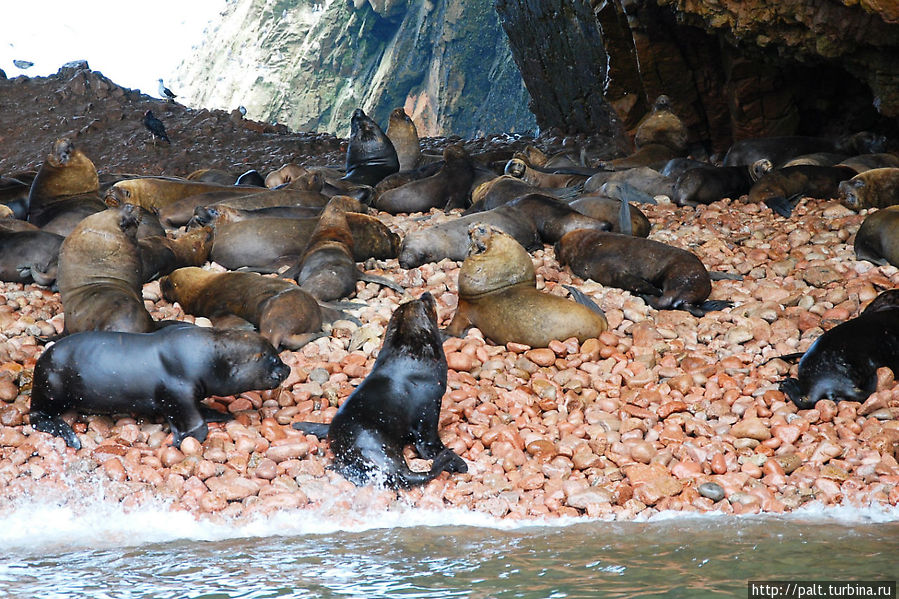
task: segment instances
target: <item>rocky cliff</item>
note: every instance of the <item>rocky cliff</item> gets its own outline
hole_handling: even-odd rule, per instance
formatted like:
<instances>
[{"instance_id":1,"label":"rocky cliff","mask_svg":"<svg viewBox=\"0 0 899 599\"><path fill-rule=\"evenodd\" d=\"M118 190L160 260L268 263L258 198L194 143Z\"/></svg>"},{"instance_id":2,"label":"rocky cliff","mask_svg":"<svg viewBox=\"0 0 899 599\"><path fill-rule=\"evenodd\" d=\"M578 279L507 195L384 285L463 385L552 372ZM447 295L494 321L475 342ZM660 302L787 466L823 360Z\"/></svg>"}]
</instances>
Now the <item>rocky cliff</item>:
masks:
<instances>
[{"instance_id":1,"label":"rocky cliff","mask_svg":"<svg viewBox=\"0 0 899 599\"><path fill-rule=\"evenodd\" d=\"M230 109L245 105L250 118L283 123L294 130L317 130L347 135L352 109L361 107L385 127L390 110L403 105L418 125L420 135L457 135L468 137L491 132L517 132L535 129L535 120L528 108L528 95L490 0L355 0L241 0L230 3L204 42L181 66L173 83L190 105Z\"/></svg>"}]
</instances>

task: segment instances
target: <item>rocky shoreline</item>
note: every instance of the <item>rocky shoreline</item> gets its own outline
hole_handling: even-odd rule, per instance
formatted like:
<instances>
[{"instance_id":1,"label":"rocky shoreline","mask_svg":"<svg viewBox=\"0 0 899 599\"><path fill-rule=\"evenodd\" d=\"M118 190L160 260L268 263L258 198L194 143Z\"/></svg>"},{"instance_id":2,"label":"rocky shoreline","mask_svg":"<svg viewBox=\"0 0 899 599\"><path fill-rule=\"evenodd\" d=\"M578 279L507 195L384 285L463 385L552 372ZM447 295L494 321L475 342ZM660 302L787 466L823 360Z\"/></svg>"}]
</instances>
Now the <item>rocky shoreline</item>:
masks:
<instances>
[{"instance_id":1,"label":"rocky shoreline","mask_svg":"<svg viewBox=\"0 0 899 599\"><path fill-rule=\"evenodd\" d=\"M487 344L476 329L443 345L451 368L439 426L444 443L469 462L468 474L442 475L424 487L397 492L370 487L356 488L329 469L328 444L290 428L294 420L330 421L339 404L371 369L389 317L402 298L391 290L358 282L355 300L368 306L353 312L364 324L337 321L328 336L282 355L292 374L278 390L210 400L214 406L235 414L232 422L212 425L203 445L190 437L176 450L164 424L130 418L83 416L73 423L84 445L77 453L58 439L26 425L33 365L43 349L37 338L62 331L60 296L38 286L4 283L0 315L0 499L4 504L28 495L69 494L75 489L91 496L101 481L107 499L130 505L157 498L201 516L249 517L282 509L326 508L337 514L361 508L387 509L399 503L427 508L464 508L503 518L594 517L637 518L665 510L735 514L787 512L814 500L826 505L883 506L899 504L899 386L888 369L880 370L878 389L864 404L823 400L812 410L798 410L776 387L792 367L776 356L805 350L822 332L854 316L881 291L899 286L899 270L856 260L850 241L864 218L833 202L803 200L789 220L774 216L764 207L734 199L696 208L679 208L670 203L641 207L654 225L650 237L695 252L709 270L741 274L744 279L714 281L711 299L730 299L735 307L697 318L683 311L656 311L625 291L582 281L560 267L549 245L533 254L540 289L566 296L563 284L575 283L605 310L611 329L594 341L561 340L541 349ZM437 298L440 326L446 326L455 311L458 263L447 260L407 270L393 260L367 262L364 270L393 279L415 297L428 290ZM124 147L115 168L182 174L203 166L234 166L215 153L203 164L173 136L173 148L149 148L148 142ZM266 155L246 154L249 165L267 173L288 160L316 163L281 148L285 136L259 131L253 145ZM0 162L5 172L39 161L59 131L31 132L38 153L26 157L12 138L5 142L18 157ZM434 210L429 215L376 215L399 234L454 218ZM196 320L162 299L157 282L144 286L144 299L154 319ZM229 148L227 136L211 141L199 135L190 142ZM150 101L130 97L127 110L140 115ZM34 92L35 82L0 82L0 86ZM112 137L119 124L96 119L105 135ZM228 115L206 113L227 132ZM98 143L89 127L78 141ZM233 123L232 136L253 134ZM197 115L176 106L186 122ZM412 459L412 469L423 470L427 462ZM338 146L328 139L332 160ZM114 168L95 156L99 168Z\"/></svg>"}]
</instances>

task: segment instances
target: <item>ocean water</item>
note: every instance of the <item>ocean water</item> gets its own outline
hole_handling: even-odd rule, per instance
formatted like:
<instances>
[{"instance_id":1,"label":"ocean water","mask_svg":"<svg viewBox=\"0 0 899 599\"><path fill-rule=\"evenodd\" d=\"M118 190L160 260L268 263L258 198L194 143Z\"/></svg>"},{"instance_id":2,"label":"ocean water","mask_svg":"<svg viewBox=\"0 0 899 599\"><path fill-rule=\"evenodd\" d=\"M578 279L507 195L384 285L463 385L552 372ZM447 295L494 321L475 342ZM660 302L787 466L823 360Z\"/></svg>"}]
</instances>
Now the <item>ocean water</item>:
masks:
<instances>
[{"instance_id":1,"label":"ocean water","mask_svg":"<svg viewBox=\"0 0 899 599\"><path fill-rule=\"evenodd\" d=\"M327 597L393 598L746 597L748 580L896 580L899 570L899 509L811 507L786 516L699 516L667 512L644 522L573 520L538 522L510 522L475 513L454 510L436 511L399 508L335 519L312 510L285 511L266 518L236 522L198 520L185 512L172 512L162 505L130 509L88 498L79 503L24 499L0 512L0 597L59 598L222 598Z\"/></svg>"}]
</instances>

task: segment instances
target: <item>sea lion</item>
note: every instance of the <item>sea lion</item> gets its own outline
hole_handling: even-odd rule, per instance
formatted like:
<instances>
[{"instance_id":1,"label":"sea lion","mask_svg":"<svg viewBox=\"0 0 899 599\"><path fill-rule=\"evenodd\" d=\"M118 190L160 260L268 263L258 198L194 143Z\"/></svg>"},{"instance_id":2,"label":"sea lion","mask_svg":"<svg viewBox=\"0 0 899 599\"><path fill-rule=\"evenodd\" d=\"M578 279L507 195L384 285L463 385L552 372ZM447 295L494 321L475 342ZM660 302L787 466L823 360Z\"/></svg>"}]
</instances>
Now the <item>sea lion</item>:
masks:
<instances>
[{"instance_id":1,"label":"sea lion","mask_svg":"<svg viewBox=\"0 0 899 599\"><path fill-rule=\"evenodd\" d=\"M316 299L293 283L283 279L250 272L214 272L195 267L183 267L160 279L160 288L164 298L171 302L178 302L187 313L212 319L233 315L250 323L276 348L281 347L296 350L315 338L319 337L323 319L322 311Z\"/></svg>"},{"instance_id":2,"label":"sea lion","mask_svg":"<svg viewBox=\"0 0 899 599\"><path fill-rule=\"evenodd\" d=\"M234 185L243 186L266 187L265 180L259 172L254 169L250 169L239 176L234 183Z\"/></svg>"},{"instance_id":3,"label":"sea lion","mask_svg":"<svg viewBox=\"0 0 899 599\"><path fill-rule=\"evenodd\" d=\"M477 186L472 192L472 205L463 212L463 216L494 209L519 197L532 193L538 193L564 201L576 199L581 191L581 187L567 188L537 188L518 178L508 175L504 175L492 179Z\"/></svg>"},{"instance_id":4,"label":"sea lion","mask_svg":"<svg viewBox=\"0 0 899 599\"><path fill-rule=\"evenodd\" d=\"M689 169L677 178L674 193L672 200L679 206L703 204L710 204L723 198L737 198L749 192L753 184L753 180L748 168L744 166L726 167L717 167L710 165Z\"/></svg>"},{"instance_id":5,"label":"sea lion","mask_svg":"<svg viewBox=\"0 0 899 599\"><path fill-rule=\"evenodd\" d=\"M585 229L607 231L612 228L612 222L604 220L598 220L591 216L583 214L567 204L553 198L539 194L529 194L514 200L505 205L512 210L517 210L531 218L543 243L553 244L568 232L577 229Z\"/></svg>"},{"instance_id":6,"label":"sea lion","mask_svg":"<svg viewBox=\"0 0 899 599\"><path fill-rule=\"evenodd\" d=\"M150 177L142 177L117 182L105 191L104 200L108 206L113 207L126 203L134 204L150 211L157 211L172 203L190 196L215 191L224 191L236 195L258 193L258 189L250 187L242 187L170 178Z\"/></svg>"},{"instance_id":7,"label":"sea lion","mask_svg":"<svg viewBox=\"0 0 899 599\"><path fill-rule=\"evenodd\" d=\"M899 204L899 168L879 168L866 171L847 178L840 183L838 190L840 202L848 208L857 211L863 208L885 208L892 205Z\"/></svg>"},{"instance_id":8,"label":"sea lion","mask_svg":"<svg viewBox=\"0 0 899 599\"><path fill-rule=\"evenodd\" d=\"M434 175L408 183L400 187L384 192L375 199L374 205L377 209L395 214L402 212L424 212L436 207L441 207L445 210L468 207L470 200L471 186L474 179L474 168L470 157L461 145L450 145L444 151L444 166Z\"/></svg>"},{"instance_id":9,"label":"sea lion","mask_svg":"<svg viewBox=\"0 0 899 599\"><path fill-rule=\"evenodd\" d=\"M93 330L132 332L148 332L155 329L155 324L144 306L141 290L143 281L141 260L136 235L140 213L135 205L127 204L86 217L62 243L60 249L57 281L65 316L65 332L70 333Z\"/></svg>"},{"instance_id":10,"label":"sea lion","mask_svg":"<svg viewBox=\"0 0 899 599\"><path fill-rule=\"evenodd\" d=\"M16 231L0 232L0 281L23 283L35 283L46 286L52 285L56 279L59 249L65 237L59 235L39 230Z\"/></svg>"},{"instance_id":11,"label":"sea lion","mask_svg":"<svg viewBox=\"0 0 899 599\"><path fill-rule=\"evenodd\" d=\"M838 164L841 166L847 166L859 173L878 168L899 167L899 156L888 153L874 153L872 154L863 154L847 158Z\"/></svg>"},{"instance_id":12,"label":"sea lion","mask_svg":"<svg viewBox=\"0 0 899 599\"><path fill-rule=\"evenodd\" d=\"M380 181L374 188L373 198L377 199L381 195L386 192L401 187L411 182L435 175L443 166L443 160L426 164L412 170L402 171L389 175Z\"/></svg>"},{"instance_id":13,"label":"sea lion","mask_svg":"<svg viewBox=\"0 0 899 599\"><path fill-rule=\"evenodd\" d=\"M897 372L899 368L899 290L890 290L882 293L872 301L860 315L825 332L813 343L800 359L797 378L788 378L781 382L780 389L801 409L810 409L821 399L857 401L864 402L877 386L877 369L886 366Z\"/></svg>"},{"instance_id":14,"label":"sea lion","mask_svg":"<svg viewBox=\"0 0 899 599\"><path fill-rule=\"evenodd\" d=\"M224 205L213 205L209 206L200 206L195 209L193 218L188 222L188 226L199 225L199 226L216 225L246 220L254 218L276 217L281 218L315 218L321 214L322 209L314 207L272 207L255 210L245 210L234 208Z\"/></svg>"},{"instance_id":15,"label":"sea lion","mask_svg":"<svg viewBox=\"0 0 899 599\"><path fill-rule=\"evenodd\" d=\"M600 195L591 194L582 196L567 205L581 213L601 221L609 222L612 226L611 232L622 233L620 218L622 211L622 200ZM629 208L629 217L631 221L631 234L640 237L646 237L650 234L651 223L644 213L632 204Z\"/></svg>"},{"instance_id":16,"label":"sea lion","mask_svg":"<svg viewBox=\"0 0 899 599\"><path fill-rule=\"evenodd\" d=\"M382 481L389 487L407 488L427 483L444 471L464 473L468 469L464 460L443 444L438 433L441 401L447 386L447 365L437 324L436 302L426 291L419 299L406 302L397 307L388 323L383 344L371 372L343 403L330 424L295 422L292 427L322 438L327 437L334 456L334 468L357 486ZM404 459L403 448L411 443L422 458L434 460L429 471L413 472Z\"/></svg>"},{"instance_id":17,"label":"sea lion","mask_svg":"<svg viewBox=\"0 0 899 599\"><path fill-rule=\"evenodd\" d=\"M346 174L344 179L352 182L373 186L386 176L399 171L399 163L396 152L390 140L383 132L380 127L361 110L357 108L352 115L350 137L348 143L346 158Z\"/></svg>"},{"instance_id":18,"label":"sea lion","mask_svg":"<svg viewBox=\"0 0 899 599\"><path fill-rule=\"evenodd\" d=\"M10 209L11 213L14 218L23 220L27 218L29 207L28 199L30 192L31 186L34 176L30 178L20 178L16 176L8 177L4 177L0 176L0 206Z\"/></svg>"},{"instance_id":19,"label":"sea lion","mask_svg":"<svg viewBox=\"0 0 899 599\"><path fill-rule=\"evenodd\" d=\"M307 169L291 163L284 165L280 168L268 174L265 178L265 186L269 188L274 188L291 182L306 173Z\"/></svg>"},{"instance_id":20,"label":"sea lion","mask_svg":"<svg viewBox=\"0 0 899 599\"><path fill-rule=\"evenodd\" d=\"M188 174L185 178L186 180L199 182L212 183L219 185L234 185L236 181L236 176L222 169L208 168L196 170Z\"/></svg>"},{"instance_id":21,"label":"sea lion","mask_svg":"<svg viewBox=\"0 0 899 599\"><path fill-rule=\"evenodd\" d=\"M602 170L611 171L617 171L640 167L647 167L657 170L662 168L672 159L683 155L681 152L677 151L666 145L662 144L646 144L628 156L600 162L597 164Z\"/></svg>"},{"instance_id":22,"label":"sea lion","mask_svg":"<svg viewBox=\"0 0 899 599\"><path fill-rule=\"evenodd\" d=\"M837 194L840 182L853 177L854 171L847 167L836 166L830 167L807 165L802 165L771 170L753 184L748 194L748 201L756 203L763 203L782 216L789 217L793 209L801 198L808 197L823 199L834 198Z\"/></svg>"},{"instance_id":23,"label":"sea lion","mask_svg":"<svg viewBox=\"0 0 899 599\"><path fill-rule=\"evenodd\" d=\"M504 169L504 174L520 179L534 187L560 188L581 187L594 173L596 169L589 169L589 173L553 172L546 172L534 168L519 158L510 159Z\"/></svg>"},{"instance_id":24,"label":"sea lion","mask_svg":"<svg viewBox=\"0 0 899 599\"><path fill-rule=\"evenodd\" d=\"M536 347L545 347L553 340L563 340L574 336L580 341L597 337L608 328L607 320L598 308L594 310L568 299L540 292L536 288L536 274L530 255L514 238L493 227L477 223L469 228L470 248L458 275L458 306L453 319L444 331L448 335L461 336L470 325L479 328L485 337L498 344L513 342Z\"/></svg>"},{"instance_id":25,"label":"sea lion","mask_svg":"<svg viewBox=\"0 0 899 599\"><path fill-rule=\"evenodd\" d=\"M138 247L140 252L142 279L144 283L148 282L167 274L178 268L189 266L201 266L206 262L212 245L213 231L211 227L200 227L192 230L174 239L168 237L164 235L147 237L138 240Z\"/></svg>"},{"instance_id":26,"label":"sea lion","mask_svg":"<svg viewBox=\"0 0 899 599\"><path fill-rule=\"evenodd\" d=\"M170 424L174 446L179 447L184 438L191 436L202 442L208 434L207 421L223 421L231 417L199 404L206 396L234 396L247 391L275 388L286 379L290 371L267 341L254 332L218 330L180 323L146 334L92 331L75 334L57 341L44 352L36 363L31 397L30 424L37 430L62 437L70 448L81 449L81 444L73 429L60 416L70 410L92 413L133 413L141 416L164 417Z\"/></svg>"},{"instance_id":27,"label":"sea lion","mask_svg":"<svg viewBox=\"0 0 899 599\"><path fill-rule=\"evenodd\" d=\"M815 153L800 155L784 163L782 167L806 165L823 166L832 166L848 158L846 154L827 152L819 152Z\"/></svg>"},{"instance_id":28,"label":"sea lion","mask_svg":"<svg viewBox=\"0 0 899 599\"><path fill-rule=\"evenodd\" d=\"M866 260L879 265L890 264L894 266L899 266L899 206L894 205L869 213L856 233L854 247L857 259Z\"/></svg>"},{"instance_id":29,"label":"sea lion","mask_svg":"<svg viewBox=\"0 0 899 599\"><path fill-rule=\"evenodd\" d=\"M670 159L659 172L662 176L671 177L675 179L688 170L700 167L709 166L711 163L684 157Z\"/></svg>"},{"instance_id":30,"label":"sea lion","mask_svg":"<svg viewBox=\"0 0 899 599\"><path fill-rule=\"evenodd\" d=\"M567 233L555 246L556 257L561 265L568 265L574 274L585 279L591 279L604 285L625 289L643 298L654 309L678 309L685 310L696 316L701 316L709 311L722 309L728 302L705 301L711 292L711 281L708 272L698 257L688 251L651 240L619 234L584 230Z\"/></svg>"},{"instance_id":31,"label":"sea lion","mask_svg":"<svg viewBox=\"0 0 899 599\"><path fill-rule=\"evenodd\" d=\"M209 206L224 201L244 196L245 192L239 190L234 194L230 186L227 190L208 192L189 196L173 202L157 209L156 213L161 224L168 228L177 228L188 223L194 214L195 209L199 206Z\"/></svg>"},{"instance_id":32,"label":"sea lion","mask_svg":"<svg viewBox=\"0 0 899 599\"><path fill-rule=\"evenodd\" d=\"M644 117L638 124L635 131L634 144L637 150L649 145L659 144L665 146L682 155L686 153L688 133L687 127L679 117L673 112L669 97L663 94L658 96L650 113Z\"/></svg>"},{"instance_id":33,"label":"sea lion","mask_svg":"<svg viewBox=\"0 0 899 599\"><path fill-rule=\"evenodd\" d=\"M39 227L43 227L72 210L82 211L86 208L95 212L104 209L99 197L99 178L95 167L91 160L67 138L55 140L50 152L41 166L31 185L27 202L28 206L28 221Z\"/></svg>"},{"instance_id":34,"label":"sea lion","mask_svg":"<svg viewBox=\"0 0 899 599\"><path fill-rule=\"evenodd\" d=\"M821 152L846 154L851 155L882 152L886 141L884 137L868 132L862 132L836 139L802 136L788 136L741 140L734 143L727 152L723 161L723 166L732 166L751 165L760 159L768 159L775 168L798 156Z\"/></svg>"},{"instance_id":35,"label":"sea lion","mask_svg":"<svg viewBox=\"0 0 899 599\"><path fill-rule=\"evenodd\" d=\"M304 253L311 235L318 222L318 218L288 218L264 217L231 223L225 223L216 226L212 249L210 255L212 260L231 270L243 267L263 269L271 267L271 273L286 265L292 265ZM399 236L374 216L355 213L347 213L347 222L353 237L353 257L356 262L363 262L370 258L384 260L396 257L400 243Z\"/></svg>"},{"instance_id":36,"label":"sea lion","mask_svg":"<svg viewBox=\"0 0 899 599\"><path fill-rule=\"evenodd\" d=\"M612 183L626 183L639 191L649 195L650 199L658 195L673 196L676 177L663 175L654 169L647 167L636 167L617 171L602 171L590 177L584 184L584 193L592 193L600 190ZM631 198L631 202L637 201Z\"/></svg>"},{"instance_id":37,"label":"sea lion","mask_svg":"<svg viewBox=\"0 0 899 599\"><path fill-rule=\"evenodd\" d=\"M203 205L223 205L246 210L250 210L278 206L301 206L322 208L330 201L329 197L317 191L294 189L284 187L279 189L269 190L232 197L218 201L213 204L208 203Z\"/></svg>"},{"instance_id":38,"label":"sea lion","mask_svg":"<svg viewBox=\"0 0 899 599\"><path fill-rule=\"evenodd\" d=\"M415 124L402 107L394 109L390 114L386 134L390 140L397 154L400 172L410 170L416 167L421 154L419 138Z\"/></svg>"}]
</instances>

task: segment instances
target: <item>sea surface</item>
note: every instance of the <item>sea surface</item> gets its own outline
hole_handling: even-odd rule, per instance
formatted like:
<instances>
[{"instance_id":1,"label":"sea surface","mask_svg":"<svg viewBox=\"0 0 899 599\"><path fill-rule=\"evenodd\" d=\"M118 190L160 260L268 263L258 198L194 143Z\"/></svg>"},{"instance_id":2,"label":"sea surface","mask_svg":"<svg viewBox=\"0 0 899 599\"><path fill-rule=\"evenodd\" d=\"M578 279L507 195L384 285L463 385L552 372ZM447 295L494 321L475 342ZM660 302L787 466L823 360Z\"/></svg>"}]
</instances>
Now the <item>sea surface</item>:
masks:
<instances>
[{"instance_id":1,"label":"sea surface","mask_svg":"<svg viewBox=\"0 0 899 599\"><path fill-rule=\"evenodd\" d=\"M281 511L274 516L239 522L199 520L187 513L170 511L164 504L131 509L88 497L80 501L25 498L0 508L0 597L55 598L221 598L328 597L403 598L746 597L749 580L830 581L896 580L899 573L899 508L825 508L813 505L787 516L734 516L664 513L641 522L582 520L511 522L476 513L454 510L430 511L400 507L338 519L312 510Z\"/></svg>"}]
</instances>

